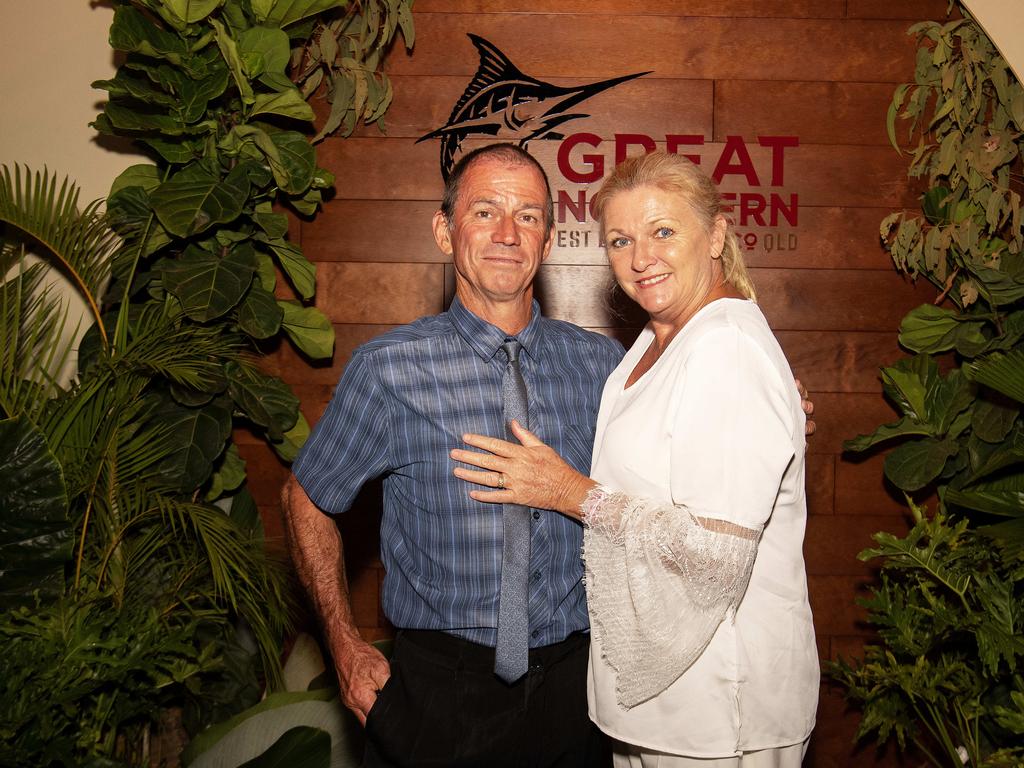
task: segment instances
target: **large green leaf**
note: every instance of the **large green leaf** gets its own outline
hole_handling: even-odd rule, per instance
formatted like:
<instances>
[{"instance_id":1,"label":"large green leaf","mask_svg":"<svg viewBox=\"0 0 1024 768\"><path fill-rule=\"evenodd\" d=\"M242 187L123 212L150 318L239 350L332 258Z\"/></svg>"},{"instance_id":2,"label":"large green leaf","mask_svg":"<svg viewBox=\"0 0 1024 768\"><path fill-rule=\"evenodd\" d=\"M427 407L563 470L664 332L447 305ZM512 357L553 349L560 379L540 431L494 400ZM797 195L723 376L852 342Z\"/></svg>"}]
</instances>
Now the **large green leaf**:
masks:
<instances>
[{"instance_id":1,"label":"large green leaf","mask_svg":"<svg viewBox=\"0 0 1024 768\"><path fill-rule=\"evenodd\" d=\"M240 529L250 538L257 541L263 541L264 530L259 510L247 486L243 485L238 491L228 498L227 510L231 518ZM224 500L217 505L220 507Z\"/></svg>"},{"instance_id":2,"label":"large green leaf","mask_svg":"<svg viewBox=\"0 0 1024 768\"><path fill-rule=\"evenodd\" d=\"M929 423L935 426L937 435L945 435L956 418L966 411L973 401L973 396L968 379L958 370L953 370L945 379L939 378L933 379L926 393L925 402L925 414ZM970 422L965 420L964 427Z\"/></svg>"},{"instance_id":3,"label":"large green leaf","mask_svg":"<svg viewBox=\"0 0 1024 768\"><path fill-rule=\"evenodd\" d=\"M149 192L158 187L162 181L160 169L156 165L145 163L130 166L120 173L115 179L110 188L111 195L125 188L135 186L142 188L145 192Z\"/></svg>"},{"instance_id":4,"label":"large green leaf","mask_svg":"<svg viewBox=\"0 0 1024 768\"><path fill-rule=\"evenodd\" d=\"M258 22L266 26L285 27L302 19L322 12L329 9L346 7L346 0L252 0L252 8Z\"/></svg>"},{"instance_id":5,"label":"large green leaf","mask_svg":"<svg viewBox=\"0 0 1024 768\"><path fill-rule=\"evenodd\" d=\"M213 726L197 736L182 755L182 763L190 768L234 768L261 755L288 730L302 726L320 729L330 735L332 768L358 768L362 759L363 733L356 719L339 701L335 689L321 689L304 692L272 693L258 704L224 723ZM290 762L286 766L298 765Z\"/></svg>"},{"instance_id":6,"label":"large green leaf","mask_svg":"<svg viewBox=\"0 0 1024 768\"><path fill-rule=\"evenodd\" d=\"M874 432L867 435L862 435L844 442L844 449L859 452L863 451L879 443L899 436L918 435L926 436L932 433L928 426L920 424L908 418L904 418L896 422L879 426Z\"/></svg>"},{"instance_id":7,"label":"large green leaf","mask_svg":"<svg viewBox=\"0 0 1024 768\"><path fill-rule=\"evenodd\" d=\"M223 4L225 0L158 0L150 5L170 24L177 29L183 30L189 25L203 20Z\"/></svg>"},{"instance_id":8,"label":"large green leaf","mask_svg":"<svg viewBox=\"0 0 1024 768\"><path fill-rule=\"evenodd\" d=\"M154 24L143 14L131 6L120 5L116 8L114 19L110 31L109 40L111 47L116 50L164 59L179 65L187 52L185 41L176 35L165 31Z\"/></svg>"},{"instance_id":9,"label":"large green leaf","mask_svg":"<svg viewBox=\"0 0 1024 768\"><path fill-rule=\"evenodd\" d=\"M288 231L288 217L284 214L274 212L270 201L257 204L252 218L269 239L274 240L284 238Z\"/></svg>"},{"instance_id":10,"label":"large green leaf","mask_svg":"<svg viewBox=\"0 0 1024 768\"><path fill-rule=\"evenodd\" d=\"M295 426L291 429L284 433L283 440L279 441L272 441L271 445L277 454L285 461L290 462L294 461L310 434L310 427L300 410Z\"/></svg>"},{"instance_id":11,"label":"large green leaf","mask_svg":"<svg viewBox=\"0 0 1024 768\"><path fill-rule=\"evenodd\" d=\"M49 449L43 434L23 416L0 421L0 565L0 605L7 608L14 604L30 600L35 590L44 595L58 595L64 588L64 566L72 554L73 532L68 517L68 501L62 468Z\"/></svg>"},{"instance_id":12,"label":"large green leaf","mask_svg":"<svg viewBox=\"0 0 1024 768\"><path fill-rule=\"evenodd\" d=\"M995 473L1014 465L1024 463L1024 432L1018 429L1002 442L997 444L984 443L976 435L970 444L972 449L972 465L973 469L966 482L968 486L975 484L979 481Z\"/></svg>"},{"instance_id":13,"label":"large green leaf","mask_svg":"<svg viewBox=\"0 0 1024 768\"><path fill-rule=\"evenodd\" d=\"M284 313L276 301L272 293L265 290L258 283L254 282L239 309L238 318L239 327L251 337L259 339L269 338L279 331Z\"/></svg>"},{"instance_id":14,"label":"large green leaf","mask_svg":"<svg viewBox=\"0 0 1024 768\"><path fill-rule=\"evenodd\" d=\"M108 102L104 107L104 114L114 127L123 131L140 132L155 132L170 136L178 136L196 131L178 118L158 113L138 111L120 102Z\"/></svg>"},{"instance_id":15,"label":"large green leaf","mask_svg":"<svg viewBox=\"0 0 1024 768\"><path fill-rule=\"evenodd\" d=\"M299 194L305 192L312 184L316 168L315 159L315 150L303 134L293 131L280 131L269 134L271 142L276 149L276 156L267 154L275 179L282 190L289 194Z\"/></svg>"},{"instance_id":16,"label":"large green leaf","mask_svg":"<svg viewBox=\"0 0 1024 768\"><path fill-rule=\"evenodd\" d=\"M279 301L284 312L282 326L289 337L302 352L314 359L326 359L332 357L335 338L334 329L327 317L315 307L304 307L294 301Z\"/></svg>"},{"instance_id":17,"label":"large green leaf","mask_svg":"<svg viewBox=\"0 0 1024 768\"><path fill-rule=\"evenodd\" d=\"M256 261L257 265L256 280L263 289L268 292L273 293L276 286L276 271L273 260L270 255L261 251L256 251Z\"/></svg>"},{"instance_id":18,"label":"large green leaf","mask_svg":"<svg viewBox=\"0 0 1024 768\"><path fill-rule=\"evenodd\" d=\"M153 415L170 433L169 442L177 448L161 463L160 469L165 478L182 492L187 493L202 485L213 471L213 463L223 451L231 430L231 411L225 402L219 400L199 408L188 408L167 401Z\"/></svg>"},{"instance_id":19,"label":"large green leaf","mask_svg":"<svg viewBox=\"0 0 1024 768\"><path fill-rule=\"evenodd\" d=\"M186 77L181 77L177 85L177 111L184 123L192 124L200 120L207 114L208 103L222 95L226 90L229 80L229 72L225 66L216 66L205 77L197 80Z\"/></svg>"},{"instance_id":20,"label":"large green leaf","mask_svg":"<svg viewBox=\"0 0 1024 768\"><path fill-rule=\"evenodd\" d=\"M282 239L268 239L257 236L257 240L264 242L269 246L277 257L281 267L300 296L304 299L309 299L314 295L316 287L316 265L305 257L299 247Z\"/></svg>"},{"instance_id":21,"label":"large green leaf","mask_svg":"<svg viewBox=\"0 0 1024 768\"><path fill-rule=\"evenodd\" d=\"M966 489L946 488L943 498L947 504L953 504L999 516L1013 518L1024 518L1024 472L1020 471L1003 476L994 481L978 484Z\"/></svg>"},{"instance_id":22,"label":"large green leaf","mask_svg":"<svg viewBox=\"0 0 1024 768\"><path fill-rule=\"evenodd\" d=\"M987 341L981 331L985 323L970 316L966 316L929 304L925 304L914 309L903 318L900 328L899 339L901 345L915 352L936 353L947 351L959 345L982 345Z\"/></svg>"},{"instance_id":23,"label":"large green leaf","mask_svg":"<svg viewBox=\"0 0 1024 768\"><path fill-rule=\"evenodd\" d=\"M926 399L929 388L933 386L938 377L937 364L927 355L917 355L916 357L901 360L892 366L886 367L881 370L884 391L896 402L903 414L920 423L927 423Z\"/></svg>"},{"instance_id":24,"label":"large green leaf","mask_svg":"<svg viewBox=\"0 0 1024 768\"><path fill-rule=\"evenodd\" d=\"M997 443L1001 441L1009 434L1020 411L1020 408L1013 408L984 399L979 399L975 401L972 416L971 425L973 433L981 439L991 443Z\"/></svg>"},{"instance_id":25,"label":"large green leaf","mask_svg":"<svg viewBox=\"0 0 1024 768\"><path fill-rule=\"evenodd\" d=\"M252 184L254 196L258 199L264 197L258 194L262 191L272 191L268 189L274 179L271 171L263 161L263 157L256 152L253 158L242 160L239 164ZM259 203L257 203L256 210L259 210Z\"/></svg>"},{"instance_id":26,"label":"large green leaf","mask_svg":"<svg viewBox=\"0 0 1024 768\"><path fill-rule=\"evenodd\" d=\"M223 315L239 303L249 288L256 267L251 248L246 242L235 247L224 258L194 246L189 246L182 258L163 262L161 266L162 280L165 288L178 298L186 315L197 321L204 322Z\"/></svg>"},{"instance_id":27,"label":"large green leaf","mask_svg":"<svg viewBox=\"0 0 1024 768\"><path fill-rule=\"evenodd\" d=\"M925 487L941 473L947 460L958 451L957 443L952 440L939 440L932 438L925 438L903 444L894 449L885 459L884 470L887 477L899 488L905 491L912 492Z\"/></svg>"},{"instance_id":28,"label":"large green leaf","mask_svg":"<svg viewBox=\"0 0 1024 768\"><path fill-rule=\"evenodd\" d=\"M241 768L331 768L331 737L328 732L307 726L297 726L285 732L266 752L242 764Z\"/></svg>"},{"instance_id":29,"label":"large green leaf","mask_svg":"<svg viewBox=\"0 0 1024 768\"><path fill-rule=\"evenodd\" d=\"M138 243L137 238L146 237L143 255L150 255L172 242L173 238L156 218L150 206L149 195L142 186L124 186L111 193L107 200L107 220L111 227L123 237L137 247Z\"/></svg>"},{"instance_id":30,"label":"large green leaf","mask_svg":"<svg viewBox=\"0 0 1024 768\"><path fill-rule=\"evenodd\" d=\"M290 46L288 35L280 29L260 26L247 29L239 35L237 43L238 52L243 66L251 77L260 77L266 73L285 74L290 60Z\"/></svg>"},{"instance_id":31,"label":"large green leaf","mask_svg":"<svg viewBox=\"0 0 1024 768\"><path fill-rule=\"evenodd\" d=\"M255 423L266 428L271 439L280 441L285 433L294 427L297 421L299 400L282 380L263 373L253 366L232 362L224 366L229 383L229 393L241 410Z\"/></svg>"},{"instance_id":32,"label":"large green leaf","mask_svg":"<svg viewBox=\"0 0 1024 768\"><path fill-rule=\"evenodd\" d=\"M249 196L249 181L244 171L233 170L226 178L221 179L205 170L197 163L181 171L162 184L150 194L150 202L157 216L168 231L179 237L188 237L205 230L215 224L229 223L238 217Z\"/></svg>"},{"instance_id":33,"label":"large green leaf","mask_svg":"<svg viewBox=\"0 0 1024 768\"><path fill-rule=\"evenodd\" d=\"M138 141L150 147L159 154L162 159L169 163L183 165L201 157L203 143L197 139L184 137L172 138L140 137ZM107 131L113 133L117 132Z\"/></svg>"},{"instance_id":34,"label":"large green leaf","mask_svg":"<svg viewBox=\"0 0 1024 768\"><path fill-rule=\"evenodd\" d=\"M302 97L298 90L294 88L275 93L256 95L251 116L262 114L275 114L291 118L307 121L311 121L315 118L312 108Z\"/></svg>"},{"instance_id":35,"label":"large green leaf","mask_svg":"<svg viewBox=\"0 0 1024 768\"><path fill-rule=\"evenodd\" d=\"M930 189L925 193L922 199L922 210L930 223L939 225L944 224L949 222L949 208L948 199L950 191L947 187L938 186Z\"/></svg>"},{"instance_id":36,"label":"large green leaf","mask_svg":"<svg viewBox=\"0 0 1024 768\"><path fill-rule=\"evenodd\" d=\"M210 23L214 28L218 46L238 89L242 102L247 105L252 104L254 99L252 86L247 75L244 70L236 42L231 36L230 32L219 22L215 19L211 19Z\"/></svg>"},{"instance_id":37,"label":"large green leaf","mask_svg":"<svg viewBox=\"0 0 1024 768\"><path fill-rule=\"evenodd\" d=\"M236 445L230 444L220 459L218 465L211 478L211 486L206 496L206 501L212 501L218 499L225 493L239 488L246 478L246 464L239 453Z\"/></svg>"},{"instance_id":38,"label":"large green leaf","mask_svg":"<svg viewBox=\"0 0 1024 768\"><path fill-rule=\"evenodd\" d=\"M300 196L290 198L289 202L297 211L306 216L310 217L315 216L319 207L322 203L322 194L320 189L312 188Z\"/></svg>"},{"instance_id":39,"label":"large green leaf","mask_svg":"<svg viewBox=\"0 0 1024 768\"><path fill-rule=\"evenodd\" d=\"M248 157L252 155L247 148L254 144L270 167L276 182L281 189L289 194L298 195L307 194L316 174L315 150L302 134L291 131L277 131L267 124L257 123L237 126L220 144L228 151Z\"/></svg>"},{"instance_id":40,"label":"large green leaf","mask_svg":"<svg viewBox=\"0 0 1024 768\"><path fill-rule=\"evenodd\" d=\"M1012 348L1024 339L1024 309L1011 312L1002 318L1002 333L989 341L985 351L1005 351Z\"/></svg>"},{"instance_id":41,"label":"large green leaf","mask_svg":"<svg viewBox=\"0 0 1024 768\"><path fill-rule=\"evenodd\" d=\"M972 269L982 282L984 291L994 305L1001 306L1015 303L1024 297L1024 254L1004 253L1001 258L999 268L986 267L976 267Z\"/></svg>"},{"instance_id":42,"label":"large green leaf","mask_svg":"<svg viewBox=\"0 0 1024 768\"><path fill-rule=\"evenodd\" d=\"M123 69L118 71L113 79L96 81L91 84L93 88L105 90L113 97L127 97L146 104L166 107L175 105L175 98L161 89L155 88L150 80L134 77Z\"/></svg>"}]
</instances>

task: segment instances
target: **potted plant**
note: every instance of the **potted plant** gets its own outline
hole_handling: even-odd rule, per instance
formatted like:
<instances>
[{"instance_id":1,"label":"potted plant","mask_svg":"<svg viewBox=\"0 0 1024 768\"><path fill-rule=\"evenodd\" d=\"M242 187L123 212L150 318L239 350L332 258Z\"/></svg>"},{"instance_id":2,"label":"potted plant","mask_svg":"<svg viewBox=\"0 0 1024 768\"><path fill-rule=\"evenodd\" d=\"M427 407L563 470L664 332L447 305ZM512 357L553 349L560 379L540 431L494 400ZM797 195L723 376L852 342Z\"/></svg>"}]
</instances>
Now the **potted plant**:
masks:
<instances>
[{"instance_id":1,"label":"potted plant","mask_svg":"<svg viewBox=\"0 0 1024 768\"><path fill-rule=\"evenodd\" d=\"M390 88L377 68L398 27L412 43L410 2L348 6L339 0L126 0L117 4L110 42L125 58L115 78L97 84L111 95L95 125L102 131L135 137L153 152L156 165L131 167L115 181L102 216L96 203L80 211L74 186L48 174L4 168L0 176L3 275L17 269L0 287L0 536L3 658L0 763L24 765L141 765L153 761L154 724L164 712L181 712L193 733L257 701L263 684L280 681L280 640L289 620L285 570L265 553L259 514L245 487L245 466L231 442L232 427L241 422L262 431L285 461L292 457L306 435L297 400L285 384L261 371L258 357L274 337L285 336L311 358L330 354L334 335L324 315L307 304L315 288L315 269L288 238L284 205L311 216L333 177L318 167L305 130L314 115L305 100L325 81L343 131L357 119L378 119L390 101ZM71 353L59 340L69 322L64 304L42 286L48 268L65 272L90 309L74 379L61 385L53 373ZM275 295L278 268L297 295L294 300ZM30 267L23 257L26 246L44 251L45 262ZM289 70L302 77L303 92L286 77Z\"/></svg>"},{"instance_id":2,"label":"potted plant","mask_svg":"<svg viewBox=\"0 0 1024 768\"><path fill-rule=\"evenodd\" d=\"M911 176L928 177L920 214L897 212L883 220L880 233L898 271L930 282L936 287L936 302L913 309L902 321L898 339L911 356L881 371L884 391L900 412L900 419L845 444L856 453L886 442L896 442L884 461L886 479L905 494L916 525L905 538L882 532L860 558L880 560L880 583L863 602L878 639L866 645L863 659L838 661L829 669L850 702L864 711L857 737L875 733L880 743L894 737L902 749L912 743L931 765L1011 766L1024 760L1024 475L1024 264L1021 195L1021 150L1024 145L1024 89L977 23L960 7L963 18L945 23L926 22L910 28L920 41L914 82L897 87L888 118L890 138L897 149L897 119L906 120L910 129ZM919 502L934 491L939 508L930 513Z\"/></svg>"}]
</instances>

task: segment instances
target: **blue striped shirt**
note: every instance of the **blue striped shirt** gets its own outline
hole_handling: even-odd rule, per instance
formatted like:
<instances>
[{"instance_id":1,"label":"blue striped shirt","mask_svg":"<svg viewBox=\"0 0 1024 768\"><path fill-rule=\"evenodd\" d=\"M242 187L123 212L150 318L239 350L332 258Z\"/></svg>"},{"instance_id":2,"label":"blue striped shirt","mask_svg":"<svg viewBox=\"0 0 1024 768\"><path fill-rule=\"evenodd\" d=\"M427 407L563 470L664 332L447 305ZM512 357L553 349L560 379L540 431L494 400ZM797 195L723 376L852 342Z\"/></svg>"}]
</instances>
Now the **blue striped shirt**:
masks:
<instances>
[{"instance_id":1,"label":"blue striped shirt","mask_svg":"<svg viewBox=\"0 0 1024 768\"><path fill-rule=\"evenodd\" d=\"M312 500L329 515L345 512L366 480L385 475L380 553L386 570L382 601L385 614L397 628L445 630L478 643L494 646L500 588L502 533L502 506L474 501L468 494L471 486L453 476L449 450L464 446L460 437L467 432L503 437L501 382L506 358L499 348L507 334L469 312L456 297L449 310L388 332L356 349L325 412L293 466L294 474ZM520 363L528 388L530 429L580 472L589 473L594 430L603 384L624 353L618 342L560 321L543 318L535 301L530 324L516 337L522 344ZM532 510L529 612L532 648L553 643L589 626L582 583L581 526L552 511Z\"/></svg>"}]
</instances>

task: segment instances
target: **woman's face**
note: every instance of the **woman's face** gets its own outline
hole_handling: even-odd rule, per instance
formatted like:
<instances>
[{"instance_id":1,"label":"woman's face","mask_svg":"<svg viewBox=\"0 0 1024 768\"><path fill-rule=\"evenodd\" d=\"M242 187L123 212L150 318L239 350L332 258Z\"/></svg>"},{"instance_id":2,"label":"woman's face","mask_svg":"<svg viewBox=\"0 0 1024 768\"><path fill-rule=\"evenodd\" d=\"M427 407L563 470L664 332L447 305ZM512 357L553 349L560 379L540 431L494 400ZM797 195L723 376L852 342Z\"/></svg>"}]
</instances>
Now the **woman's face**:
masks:
<instances>
[{"instance_id":1,"label":"woman's face","mask_svg":"<svg viewBox=\"0 0 1024 768\"><path fill-rule=\"evenodd\" d=\"M700 221L680 195L651 186L643 186L616 194L607 201L604 211L603 228L607 254L616 279L622 289L648 313L654 321L667 323L684 322L702 305L711 292L723 282L720 256L727 222L719 215L710 232L706 232Z\"/></svg>"}]
</instances>

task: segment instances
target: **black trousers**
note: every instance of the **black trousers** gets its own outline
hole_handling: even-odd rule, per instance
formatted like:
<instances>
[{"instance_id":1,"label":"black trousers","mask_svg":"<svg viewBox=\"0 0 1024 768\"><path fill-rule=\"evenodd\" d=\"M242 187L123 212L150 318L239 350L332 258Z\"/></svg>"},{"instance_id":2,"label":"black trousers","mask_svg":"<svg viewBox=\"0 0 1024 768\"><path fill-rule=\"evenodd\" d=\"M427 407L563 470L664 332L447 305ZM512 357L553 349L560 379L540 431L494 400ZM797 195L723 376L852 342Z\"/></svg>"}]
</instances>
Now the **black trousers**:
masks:
<instances>
[{"instance_id":1,"label":"black trousers","mask_svg":"<svg viewBox=\"0 0 1024 768\"><path fill-rule=\"evenodd\" d=\"M530 651L528 675L509 686L493 673L494 650L442 632L407 630L398 632L391 661L391 676L367 717L364 768L419 768L428 766L498 768L605 768L612 763L606 739L587 717L586 688L589 636L578 632L562 642Z\"/></svg>"}]
</instances>

